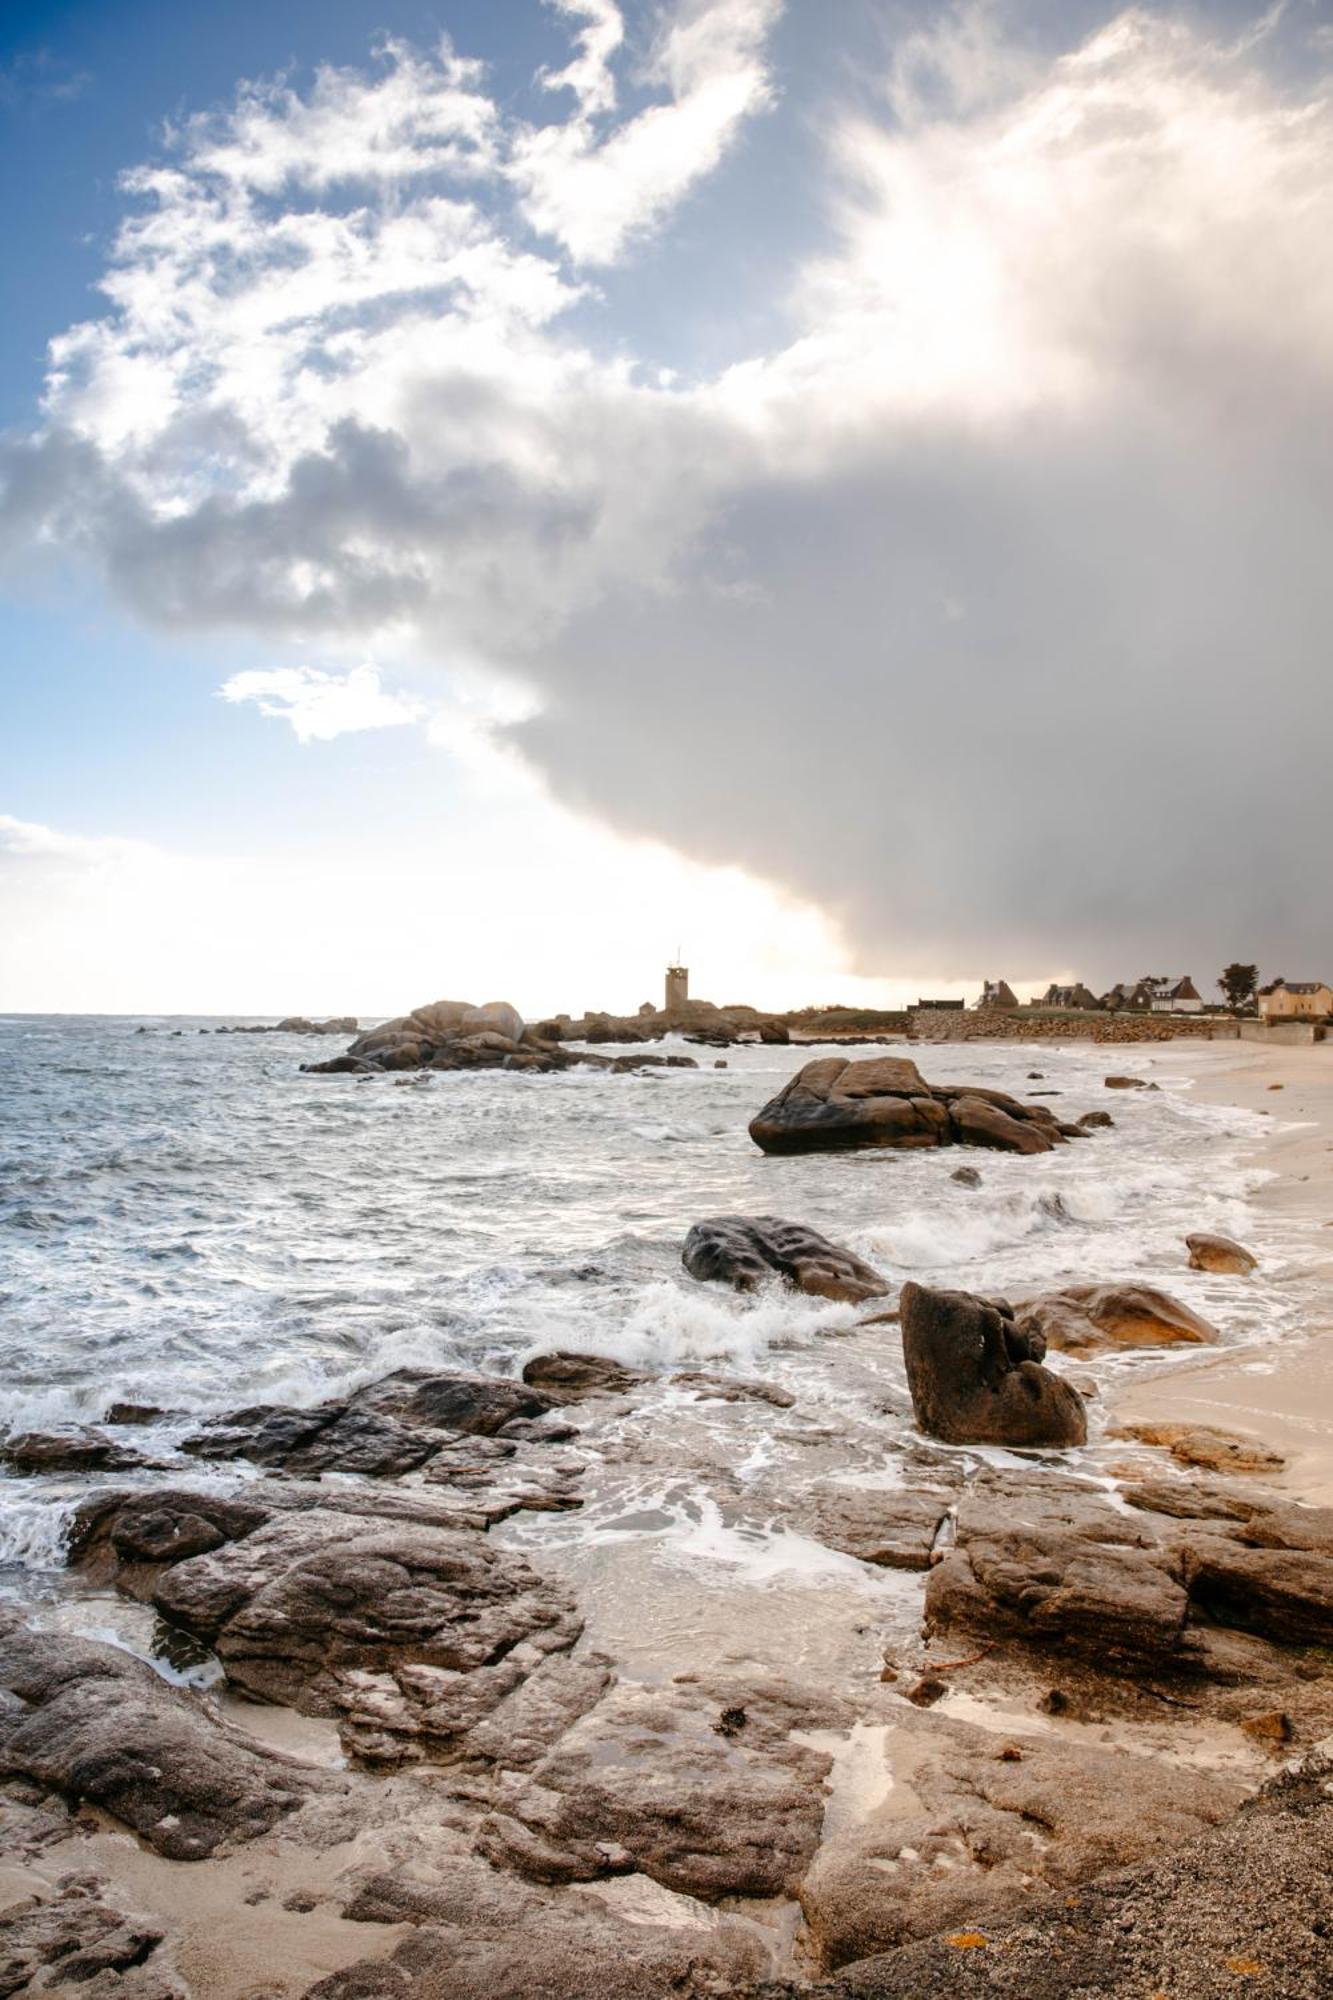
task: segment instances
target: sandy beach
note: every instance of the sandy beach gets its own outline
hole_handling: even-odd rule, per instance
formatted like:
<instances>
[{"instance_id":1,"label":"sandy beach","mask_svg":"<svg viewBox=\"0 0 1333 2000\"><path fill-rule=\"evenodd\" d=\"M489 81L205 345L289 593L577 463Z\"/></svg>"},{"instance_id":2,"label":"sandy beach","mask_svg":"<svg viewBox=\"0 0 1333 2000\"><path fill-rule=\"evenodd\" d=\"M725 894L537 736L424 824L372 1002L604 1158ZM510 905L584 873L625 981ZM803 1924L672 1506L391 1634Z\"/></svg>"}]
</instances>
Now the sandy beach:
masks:
<instances>
[{"instance_id":1,"label":"sandy beach","mask_svg":"<svg viewBox=\"0 0 1333 2000\"><path fill-rule=\"evenodd\" d=\"M1213 1424L1257 1438L1284 1456L1287 1469L1273 1480L1307 1502L1333 1503L1333 1159L1333 1041L1308 1047L1274 1048L1251 1044L1197 1044L1181 1040L1162 1053L1161 1067L1190 1078L1195 1099L1270 1116L1274 1134L1255 1149L1254 1164L1272 1176L1253 1197L1261 1210L1294 1224L1292 1274L1308 1294L1308 1323L1304 1335L1274 1347L1261 1344L1172 1364L1135 1382L1116 1397L1112 1410L1120 1421L1187 1421ZM1328 1229L1326 1250L1319 1249L1319 1230Z\"/></svg>"}]
</instances>

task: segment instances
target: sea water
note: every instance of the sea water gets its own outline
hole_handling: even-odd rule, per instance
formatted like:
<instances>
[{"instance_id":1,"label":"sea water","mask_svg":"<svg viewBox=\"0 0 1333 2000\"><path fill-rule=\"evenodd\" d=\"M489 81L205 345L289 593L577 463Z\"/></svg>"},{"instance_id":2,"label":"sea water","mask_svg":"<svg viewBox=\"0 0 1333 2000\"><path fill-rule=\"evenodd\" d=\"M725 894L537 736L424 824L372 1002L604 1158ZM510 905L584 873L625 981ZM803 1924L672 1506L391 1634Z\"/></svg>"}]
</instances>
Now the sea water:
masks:
<instances>
[{"instance_id":1,"label":"sea water","mask_svg":"<svg viewBox=\"0 0 1333 2000\"><path fill-rule=\"evenodd\" d=\"M627 1074L426 1073L402 1079L304 1076L298 1066L330 1046L291 1036L201 1033L201 1020L0 1017L0 1423L7 1431L98 1420L117 1400L162 1407L167 1421L116 1434L167 1457L202 1415L256 1402L315 1403L407 1365L517 1373L529 1356L560 1347L612 1356L655 1377L635 1401L580 1406L588 1501L577 1514L517 1516L496 1533L569 1575L597 1634L622 1657L774 1655L824 1671L852 1633L913 1615L915 1584L826 1547L801 1526L800 1493L817 1481L893 1487L919 1459L895 1326L861 1324L871 1311L799 1297L776 1286L749 1297L692 1281L679 1262L689 1224L712 1214L777 1215L811 1224L900 1282L904 1279L1020 1298L1071 1280L1146 1280L1166 1287L1212 1320L1227 1344L1277 1341L1300 1321L1300 1227L1250 1207L1260 1175L1246 1160L1272 1120L1194 1102L1167 1045L1109 1051L1081 1043L911 1049L929 1078L1037 1095L1064 1119L1109 1108L1115 1126L1036 1158L955 1149L765 1158L747 1137L747 1121L803 1062L836 1050L748 1046L716 1055L669 1039L664 1052L694 1055L699 1068ZM39 1600L59 1591L63 1539L74 1505L110 1477L0 1477L0 1581L8 1594ZM1244 1280L1188 1271L1182 1237L1197 1228L1238 1235L1262 1255L1260 1273ZM720 1401L670 1378L684 1368L761 1378L789 1389L795 1405ZM1082 1379L1160 1367L1168 1356L1138 1353L1069 1366ZM223 1485L249 1475L182 1457L165 1479ZM1158 1083L1158 1090L1107 1091L1108 1066ZM981 1171L979 1189L950 1178L963 1160ZM1094 1402L1089 1476L1098 1473L1099 1402ZM746 1636L736 1638L740 1590L747 1593Z\"/></svg>"}]
</instances>

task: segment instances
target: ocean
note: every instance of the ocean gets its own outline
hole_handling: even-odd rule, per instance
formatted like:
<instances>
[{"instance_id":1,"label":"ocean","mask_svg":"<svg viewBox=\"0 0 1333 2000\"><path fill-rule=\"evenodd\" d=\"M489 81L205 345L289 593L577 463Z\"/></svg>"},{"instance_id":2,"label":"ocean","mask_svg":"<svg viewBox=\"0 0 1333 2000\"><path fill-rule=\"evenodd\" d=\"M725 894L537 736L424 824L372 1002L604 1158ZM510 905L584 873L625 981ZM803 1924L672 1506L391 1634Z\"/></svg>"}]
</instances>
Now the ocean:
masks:
<instances>
[{"instance_id":1,"label":"ocean","mask_svg":"<svg viewBox=\"0 0 1333 2000\"><path fill-rule=\"evenodd\" d=\"M256 1402L311 1403L409 1364L515 1373L533 1353L585 1349L652 1371L661 1383L633 1405L582 1406L588 1501L574 1514L516 1516L494 1532L572 1576L599 1639L644 1669L685 1634L701 1655L728 1657L746 1593L746 1647L834 1671L861 1627L827 1613L865 1600L869 1631L911 1614L903 1579L828 1549L793 1524L792 1498L829 1479L895 1485L920 1444L912 1430L896 1327L857 1325L870 1311L769 1291L746 1298L689 1279L679 1254L689 1224L710 1214L771 1214L807 1222L866 1258L887 1276L1020 1298L1071 1279L1149 1279L1187 1300L1233 1345L1280 1340L1301 1322L1298 1227L1251 1205L1260 1174L1245 1161L1271 1120L1193 1102L1168 1045L1108 1050L1085 1044L930 1047L914 1052L932 1082L964 1079L1047 1100L1064 1117L1109 1108L1115 1127L1035 1159L957 1149L777 1158L761 1156L745 1130L756 1108L820 1048L665 1049L697 1057L699 1068L632 1075L460 1073L359 1080L299 1073L330 1046L290 1036L201 1034L202 1020L0 1017L0 1422L8 1431L98 1420L116 1400L168 1410L165 1422L116 1433L161 1455L208 1413ZM79 1628L144 1644L137 1627L61 1573L62 1542L74 1507L98 1483L238 1483L250 1471L183 1458L167 1473L0 1478L0 1588ZM1196 1228L1235 1234L1262 1255L1260 1274L1243 1280L1188 1271L1182 1238ZM791 1390L795 1407L720 1401L668 1379L681 1367L758 1377ZM1083 1380L1163 1366L1160 1352L1070 1364ZM1159 1090L1107 1091L1108 1069L1149 1077ZM1078 1460L1104 1478L1108 1450L1096 1434ZM981 1169L979 1189L950 1179L962 1161Z\"/></svg>"}]
</instances>

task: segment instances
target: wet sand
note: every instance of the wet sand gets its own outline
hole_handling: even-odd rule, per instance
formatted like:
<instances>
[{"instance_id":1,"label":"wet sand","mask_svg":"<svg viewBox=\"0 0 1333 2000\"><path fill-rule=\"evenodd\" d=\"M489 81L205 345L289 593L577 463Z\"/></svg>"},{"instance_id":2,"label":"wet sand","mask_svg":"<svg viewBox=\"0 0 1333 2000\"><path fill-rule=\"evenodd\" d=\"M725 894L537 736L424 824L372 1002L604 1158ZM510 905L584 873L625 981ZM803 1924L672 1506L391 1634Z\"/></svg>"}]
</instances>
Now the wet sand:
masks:
<instances>
[{"instance_id":1,"label":"wet sand","mask_svg":"<svg viewBox=\"0 0 1333 2000\"><path fill-rule=\"evenodd\" d=\"M1273 1048L1255 1044L1197 1044L1181 1041L1160 1052L1161 1069L1190 1077L1195 1100L1271 1115L1274 1134L1255 1149L1254 1164L1272 1175L1253 1199L1276 1222L1291 1222L1292 1270L1308 1297L1306 1331L1276 1347L1250 1346L1174 1364L1118 1392L1112 1406L1116 1421L1185 1421L1210 1424L1255 1437L1287 1458L1286 1472L1264 1482L1282 1486L1310 1503L1333 1504L1333 1041L1305 1047Z\"/></svg>"}]
</instances>

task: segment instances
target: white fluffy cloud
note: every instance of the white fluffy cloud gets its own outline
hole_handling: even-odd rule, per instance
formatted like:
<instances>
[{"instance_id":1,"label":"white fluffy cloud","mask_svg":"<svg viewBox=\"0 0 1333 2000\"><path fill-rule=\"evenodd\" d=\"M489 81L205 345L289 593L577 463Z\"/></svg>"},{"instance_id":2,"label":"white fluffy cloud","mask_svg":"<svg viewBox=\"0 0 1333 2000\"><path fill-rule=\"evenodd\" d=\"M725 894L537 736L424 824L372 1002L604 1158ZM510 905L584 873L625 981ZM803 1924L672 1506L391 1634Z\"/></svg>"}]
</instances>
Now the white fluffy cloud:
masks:
<instances>
[{"instance_id":1,"label":"white fluffy cloud","mask_svg":"<svg viewBox=\"0 0 1333 2000\"><path fill-rule=\"evenodd\" d=\"M262 714L289 722L300 742L329 740L344 734L421 722L426 712L422 703L383 687L378 670L367 663L340 674L303 666L241 672L229 678L218 692L231 703L254 702Z\"/></svg>"},{"instance_id":2,"label":"white fluffy cloud","mask_svg":"<svg viewBox=\"0 0 1333 2000\"><path fill-rule=\"evenodd\" d=\"M46 432L8 455L10 519L91 552L146 616L319 643L332 676L372 656L503 675L526 692L510 732L564 800L628 830L789 883L845 920L867 964L1023 975L1053 961L1096 978L1200 953L1301 955L1307 930L1333 919L1327 891L1292 864L1332 834L1320 761L1333 611L1321 525L1332 496L1319 441L1333 412L1333 106L1313 43L1294 65L1268 61L1280 15L1247 37L1210 37L1197 19L1131 7L1063 55L1015 47L995 6L948 10L900 45L856 104L824 106L826 244L791 270L791 332L712 379L664 378L650 353L590 333L588 269L633 254L792 81L772 74L773 0L683 0L635 71L611 0L562 0L574 55L548 76L551 123L514 120L460 56L387 49L375 73L326 72L304 98L287 86L243 91L233 110L183 127L167 162L142 173L106 279L108 312L54 344Z\"/></svg>"}]
</instances>

